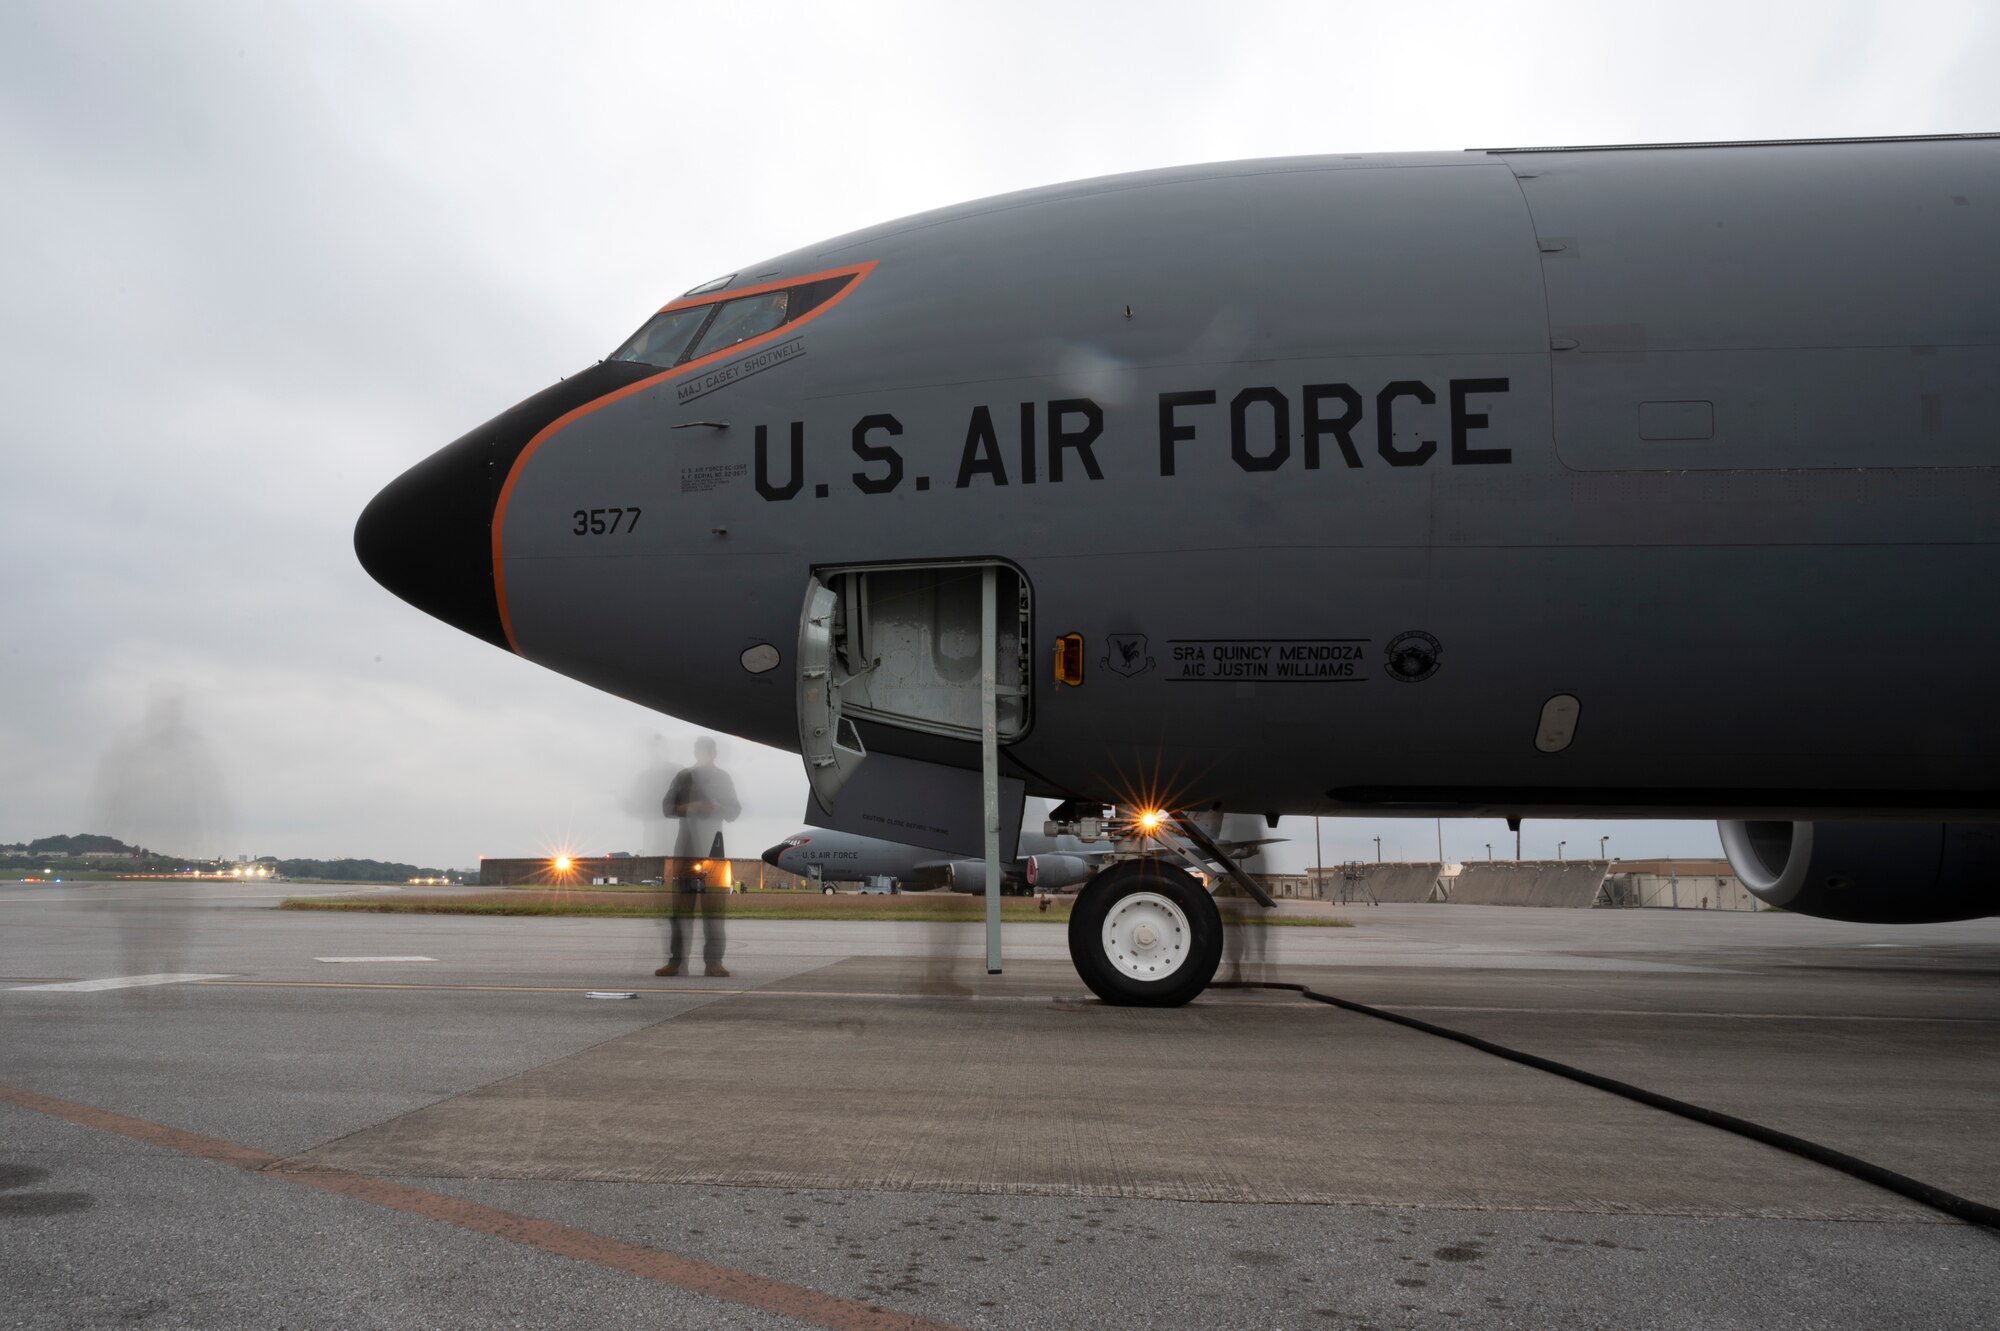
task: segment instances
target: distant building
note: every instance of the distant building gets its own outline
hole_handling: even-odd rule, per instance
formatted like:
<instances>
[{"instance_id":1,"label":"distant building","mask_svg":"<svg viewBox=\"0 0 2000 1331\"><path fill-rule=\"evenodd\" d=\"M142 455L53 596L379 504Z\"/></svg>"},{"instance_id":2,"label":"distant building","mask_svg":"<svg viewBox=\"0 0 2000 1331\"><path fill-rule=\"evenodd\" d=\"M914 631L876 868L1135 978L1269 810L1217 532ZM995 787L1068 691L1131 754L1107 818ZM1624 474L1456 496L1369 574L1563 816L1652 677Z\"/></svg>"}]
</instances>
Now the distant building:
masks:
<instances>
[{"instance_id":1,"label":"distant building","mask_svg":"<svg viewBox=\"0 0 2000 1331\"><path fill-rule=\"evenodd\" d=\"M1625 860L1614 862L1605 884L1605 905L1647 908L1757 911L1763 905L1748 892L1725 859Z\"/></svg>"}]
</instances>

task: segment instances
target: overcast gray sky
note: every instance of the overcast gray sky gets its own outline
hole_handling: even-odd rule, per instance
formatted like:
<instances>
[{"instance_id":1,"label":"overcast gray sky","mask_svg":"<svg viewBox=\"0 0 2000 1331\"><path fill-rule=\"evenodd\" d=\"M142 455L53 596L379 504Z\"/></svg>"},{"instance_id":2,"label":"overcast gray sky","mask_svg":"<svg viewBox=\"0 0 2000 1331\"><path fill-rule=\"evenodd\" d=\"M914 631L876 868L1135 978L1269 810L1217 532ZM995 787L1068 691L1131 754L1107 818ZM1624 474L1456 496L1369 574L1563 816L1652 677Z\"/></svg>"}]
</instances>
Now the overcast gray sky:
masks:
<instances>
[{"instance_id":1,"label":"overcast gray sky","mask_svg":"<svg viewBox=\"0 0 2000 1331\"><path fill-rule=\"evenodd\" d=\"M626 793L660 735L672 760L688 759L693 730L510 657L413 611L368 581L350 552L354 516L388 478L503 407L603 355L664 300L710 276L845 230L966 198L1108 172L1237 157L1488 145L1893 134L2000 129L2000 6L1968 3L1486 4L885 4L107 3L14 1L0 9L1 373L7 408L0 477L0 841L104 827L108 754L121 769L146 743L143 720L173 698L211 755L226 814L201 815L212 852L381 856L457 866L482 855L638 847ZM726 755L750 806L732 848L751 853L795 828L806 792L797 758L737 741ZM1709 825L1529 823L1527 854L1611 841L1612 854L1714 853ZM1325 858L1432 855L1430 822L1326 821ZM1448 856L1482 856L1499 823L1446 823ZM1281 863L1311 860L1312 822L1292 819Z\"/></svg>"}]
</instances>

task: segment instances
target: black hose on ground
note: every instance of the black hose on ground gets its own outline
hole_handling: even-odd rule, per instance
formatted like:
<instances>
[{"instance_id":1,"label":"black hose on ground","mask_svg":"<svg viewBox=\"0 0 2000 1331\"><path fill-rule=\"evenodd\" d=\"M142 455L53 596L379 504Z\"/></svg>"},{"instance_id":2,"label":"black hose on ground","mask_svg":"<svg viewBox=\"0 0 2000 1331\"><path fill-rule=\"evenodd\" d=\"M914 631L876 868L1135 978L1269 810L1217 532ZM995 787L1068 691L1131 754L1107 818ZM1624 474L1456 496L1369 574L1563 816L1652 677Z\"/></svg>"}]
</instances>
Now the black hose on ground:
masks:
<instances>
[{"instance_id":1,"label":"black hose on ground","mask_svg":"<svg viewBox=\"0 0 2000 1331\"><path fill-rule=\"evenodd\" d=\"M1745 1119L1699 1106L1563 1063L1499 1045L1485 1039L1380 1008L1316 992L1302 984L1286 982L1216 982L1212 988L1278 990L1296 992L1308 999L1439 1037L1710 1126L1725 1130L1791 1153L1898 1194L1970 1224L2000 1231L2000 1208L1977 1202L1826 1146Z\"/></svg>"}]
</instances>

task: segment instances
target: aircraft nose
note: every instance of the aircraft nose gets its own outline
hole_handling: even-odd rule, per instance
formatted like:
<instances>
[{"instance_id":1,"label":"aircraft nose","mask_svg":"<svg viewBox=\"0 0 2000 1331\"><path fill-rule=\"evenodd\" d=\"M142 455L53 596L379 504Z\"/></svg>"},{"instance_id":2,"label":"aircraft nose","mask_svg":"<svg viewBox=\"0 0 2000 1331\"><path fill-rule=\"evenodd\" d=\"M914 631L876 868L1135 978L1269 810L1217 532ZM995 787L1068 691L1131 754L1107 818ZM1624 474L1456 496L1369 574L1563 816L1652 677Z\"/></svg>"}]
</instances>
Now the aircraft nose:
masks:
<instances>
[{"instance_id":1,"label":"aircraft nose","mask_svg":"<svg viewBox=\"0 0 2000 1331\"><path fill-rule=\"evenodd\" d=\"M775 868L783 868L781 861L783 854L788 848L781 843L769 848L763 852L761 857L764 862Z\"/></svg>"},{"instance_id":2,"label":"aircraft nose","mask_svg":"<svg viewBox=\"0 0 2000 1331\"><path fill-rule=\"evenodd\" d=\"M501 648L513 651L495 589L492 525L495 505L506 477L533 438L571 412L660 373L651 366L607 360L531 396L412 467L377 494L358 519L354 534L355 552L366 571L389 591L429 614Z\"/></svg>"},{"instance_id":3,"label":"aircraft nose","mask_svg":"<svg viewBox=\"0 0 2000 1331\"><path fill-rule=\"evenodd\" d=\"M491 446L482 427L413 466L378 493L363 510L354 529L354 549L365 570L382 586L418 609L499 647L510 648L500 617L493 576L491 526L495 487L491 475Z\"/></svg>"}]
</instances>

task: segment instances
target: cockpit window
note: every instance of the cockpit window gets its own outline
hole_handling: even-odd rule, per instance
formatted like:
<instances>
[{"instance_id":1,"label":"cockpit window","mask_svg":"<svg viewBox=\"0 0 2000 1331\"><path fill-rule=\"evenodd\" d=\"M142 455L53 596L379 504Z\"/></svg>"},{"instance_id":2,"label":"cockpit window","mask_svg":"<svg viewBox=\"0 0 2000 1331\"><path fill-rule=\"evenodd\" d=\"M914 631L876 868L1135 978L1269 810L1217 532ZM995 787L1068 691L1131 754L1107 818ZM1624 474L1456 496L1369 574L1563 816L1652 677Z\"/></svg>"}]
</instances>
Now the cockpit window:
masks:
<instances>
[{"instance_id":1,"label":"cockpit window","mask_svg":"<svg viewBox=\"0 0 2000 1331\"><path fill-rule=\"evenodd\" d=\"M707 281L683 293L682 299L687 299L695 296L707 294L720 290L728 286L735 279L736 273L731 273L721 277Z\"/></svg>"},{"instance_id":2,"label":"cockpit window","mask_svg":"<svg viewBox=\"0 0 2000 1331\"><path fill-rule=\"evenodd\" d=\"M787 321L790 291L776 291L727 301L719 307L713 321L692 350L692 358L697 359L777 328Z\"/></svg>"},{"instance_id":3,"label":"cockpit window","mask_svg":"<svg viewBox=\"0 0 2000 1331\"><path fill-rule=\"evenodd\" d=\"M830 299L854 280L850 273L805 284L792 289L787 320L796 320Z\"/></svg>"},{"instance_id":4,"label":"cockpit window","mask_svg":"<svg viewBox=\"0 0 2000 1331\"><path fill-rule=\"evenodd\" d=\"M826 303L855 280L855 273L845 273L783 289L671 309L655 315L609 358L667 368L719 352L800 319Z\"/></svg>"},{"instance_id":5,"label":"cockpit window","mask_svg":"<svg viewBox=\"0 0 2000 1331\"><path fill-rule=\"evenodd\" d=\"M679 362L689 342L707 320L712 307L703 306L669 311L654 316L609 358L615 361L626 361L669 368Z\"/></svg>"}]
</instances>

